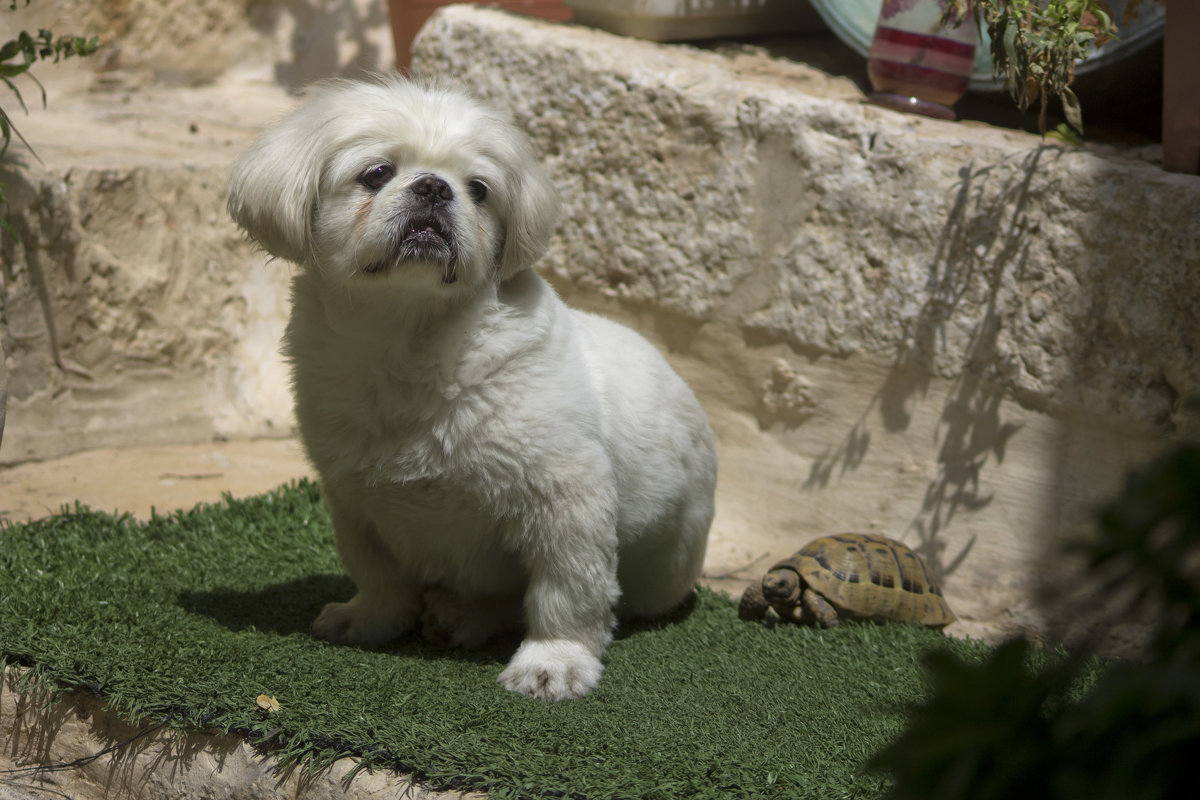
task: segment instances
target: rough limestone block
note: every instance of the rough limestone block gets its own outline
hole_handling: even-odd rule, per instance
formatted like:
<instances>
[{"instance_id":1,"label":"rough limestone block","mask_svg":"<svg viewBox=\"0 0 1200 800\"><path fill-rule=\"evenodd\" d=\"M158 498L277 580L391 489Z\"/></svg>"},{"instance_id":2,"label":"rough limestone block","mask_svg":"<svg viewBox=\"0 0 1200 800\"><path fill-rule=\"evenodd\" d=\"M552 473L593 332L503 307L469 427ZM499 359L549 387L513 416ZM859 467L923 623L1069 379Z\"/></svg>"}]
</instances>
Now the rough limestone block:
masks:
<instances>
[{"instance_id":1,"label":"rough limestone block","mask_svg":"<svg viewBox=\"0 0 1200 800\"><path fill-rule=\"evenodd\" d=\"M783 341L808 357L866 355L927 366L942 378L972 373L997 382L1023 403L1040 410L1084 409L1168 433L1181 428L1179 397L1200 388L1200 179L1166 173L1151 163L1051 144L1028 135L923 120L837 97L811 95L782 68L746 69L753 59L622 38L583 28L531 22L495 11L459 6L443 10L418 37L416 68L449 75L509 109L548 157L565 195L564 220L549 263L557 278L586 290L658 307L696 322L726 319L751 337Z\"/></svg>"},{"instance_id":2,"label":"rough limestone block","mask_svg":"<svg viewBox=\"0 0 1200 800\"><path fill-rule=\"evenodd\" d=\"M0 173L11 206L7 219L17 235L0 238L0 251L5 265L0 306L4 312L8 375L9 411L3 458L7 462L50 457L88 447L205 440L213 436L286 435L291 422L286 376L276 352L286 308L286 270L264 268L262 257L222 214L225 166L124 164L108 169L80 169L60 175L34 166L1 166Z\"/></svg>"},{"instance_id":3,"label":"rough limestone block","mask_svg":"<svg viewBox=\"0 0 1200 800\"><path fill-rule=\"evenodd\" d=\"M47 89L46 108L29 76L16 78L30 110L13 118L37 157L15 139L0 167L7 206L0 211L14 230L0 229L0 337L8 371L8 412L0 464L45 459L84 449L290 434L292 423L288 381L277 347L287 311L289 265L273 262L245 241L225 212L225 183L232 160L261 129L297 101L288 92L317 79L389 67L394 58L385 4L372 0L346 0L326 9L298 0L130 0L118 4L88 0L44 0L4 14L13 30L45 28L98 36L102 47L92 58L37 64L32 71Z\"/></svg>"}]
</instances>

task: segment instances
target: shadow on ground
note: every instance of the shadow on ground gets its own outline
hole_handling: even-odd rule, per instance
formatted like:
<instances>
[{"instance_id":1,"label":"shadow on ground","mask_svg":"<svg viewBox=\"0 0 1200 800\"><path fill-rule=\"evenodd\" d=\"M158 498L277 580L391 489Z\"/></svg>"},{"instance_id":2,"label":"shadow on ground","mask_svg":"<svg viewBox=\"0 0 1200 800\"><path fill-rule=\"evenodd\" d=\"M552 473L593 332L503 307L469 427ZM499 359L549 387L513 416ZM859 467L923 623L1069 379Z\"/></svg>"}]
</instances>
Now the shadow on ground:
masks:
<instances>
[{"instance_id":1,"label":"shadow on ground","mask_svg":"<svg viewBox=\"0 0 1200 800\"><path fill-rule=\"evenodd\" d=\"M230 589L180 592L178 604L190 613L210 618L231 631L268 633L282 635L309 634L312 622L326 603L346 600L354 595L355 585L347 575L321 574L308 576L252 590ZM436 645L413 634L383 645L360 648L365 650L437 657L448 655L483 662L502 662L508 659L519 643L519 634L513 633L496 638L478 650ZM697 607L697 594L693 591L678 607L662 616L652 619L621 620L615 635L617 640L661 629L685 621Z\"/></svg>"}]
</instances>

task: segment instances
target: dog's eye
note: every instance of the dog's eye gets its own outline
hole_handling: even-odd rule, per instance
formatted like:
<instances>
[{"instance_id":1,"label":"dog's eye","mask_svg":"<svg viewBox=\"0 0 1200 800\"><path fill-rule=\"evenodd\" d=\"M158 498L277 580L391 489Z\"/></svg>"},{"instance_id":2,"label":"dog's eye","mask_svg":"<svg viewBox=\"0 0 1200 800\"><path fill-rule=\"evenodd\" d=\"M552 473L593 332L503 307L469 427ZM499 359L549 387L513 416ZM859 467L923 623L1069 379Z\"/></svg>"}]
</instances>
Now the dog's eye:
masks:
<instances>
[{"instance_id":1,"label":"dog's eye","mask_svg":"<svg viewBox=\"0 0 1200 800\"><path fill-rule=\"evenodd\" d=\"M370 191L374 192L380 189L394 177L395 173L395 169L389 164L381 164L370 167L359 176L358 181L361 185Z\"/></svg>"},{"instance_id":2,"label":"dog's eye","mask_svg":"<svg viewBox=\"0 0 1200 800\"><path fill-rule=\"evenodd\" d=\"M488 191L487 185L478 179L469 181L467 185L468 191L473 200L478 203L482 203L486 198Z\"/></svg>"}]
</instances>

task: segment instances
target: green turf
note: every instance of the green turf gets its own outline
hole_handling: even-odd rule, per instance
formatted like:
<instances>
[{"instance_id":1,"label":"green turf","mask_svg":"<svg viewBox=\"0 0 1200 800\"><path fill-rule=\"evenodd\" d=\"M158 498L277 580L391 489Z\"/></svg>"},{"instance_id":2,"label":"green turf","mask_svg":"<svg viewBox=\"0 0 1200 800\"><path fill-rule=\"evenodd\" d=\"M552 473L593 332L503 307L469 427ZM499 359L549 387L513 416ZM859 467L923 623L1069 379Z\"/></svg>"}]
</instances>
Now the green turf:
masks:
<instances>
[{"instance_id":1,"label":"green turf","mask_svg":"<svg viewBox=\"0 0 1200 800\"><path fill-rule=\"evenodd\" d=\"M926 696L920 654L941 646L973 659L987 652L982 643L951 640L914 625L848 624L829 630L740 622L730 599L707 591L669 622L622 629L608 654L600 688L581 700L551 704L504 692L495 681L516 641L474 653L431 646L414 637L379 649L336 646L311 638L307 626L323 604L354 593L337 562L326 515L315 486L306 482L244 501L233 500L143 522L80 509L41 521L0 529L0 661L17 662L62 686L93 690L126 717L170 720L171 725L233 731L277 754L281 762L319 766L340 755L358 756L364 764L408 771L435 785L486 790L495 797L554 796L597 798L877 797L887 788L882 778L863 772L864 761L901 731L907 705ZM271 714L255 706L256 696L275 695L283 709Z\"/></svg>"}]
</instances>

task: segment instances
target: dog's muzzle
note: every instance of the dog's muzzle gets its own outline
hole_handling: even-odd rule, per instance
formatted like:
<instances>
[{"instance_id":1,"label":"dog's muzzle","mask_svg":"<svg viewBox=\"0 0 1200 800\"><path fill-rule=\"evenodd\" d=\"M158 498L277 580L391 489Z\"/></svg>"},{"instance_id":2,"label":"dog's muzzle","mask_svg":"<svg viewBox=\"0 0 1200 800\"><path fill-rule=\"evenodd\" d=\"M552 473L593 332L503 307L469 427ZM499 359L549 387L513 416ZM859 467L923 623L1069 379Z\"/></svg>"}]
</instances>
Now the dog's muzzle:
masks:
<instances>
[{"instance_id":1,"label":"dog's muzzle","mask_svg":"<svg viewBox=\"0 0 1200 800\"><path fill-rule=\"evenodd\" d=\"M413 181L406 193L403 204L396 217L393 231L395 262L400 263L414 261L434 264L443 267L442 283L451 284L457 280L458 249L455 242L452 208L455 197L453 189L445 180L433 175L422 175ZM381 262L369 266L365 272L374 273L381 271L386 265Z\"/></svg>"}]
</instances>

